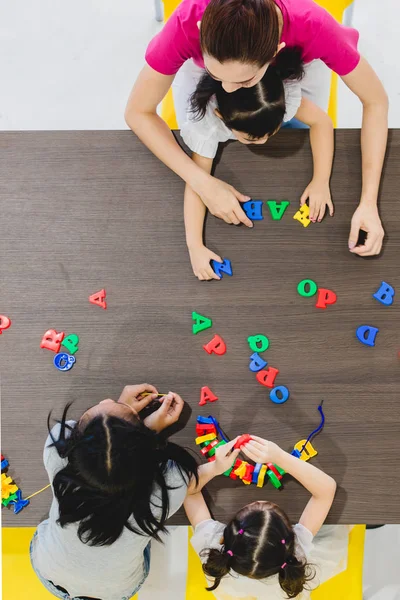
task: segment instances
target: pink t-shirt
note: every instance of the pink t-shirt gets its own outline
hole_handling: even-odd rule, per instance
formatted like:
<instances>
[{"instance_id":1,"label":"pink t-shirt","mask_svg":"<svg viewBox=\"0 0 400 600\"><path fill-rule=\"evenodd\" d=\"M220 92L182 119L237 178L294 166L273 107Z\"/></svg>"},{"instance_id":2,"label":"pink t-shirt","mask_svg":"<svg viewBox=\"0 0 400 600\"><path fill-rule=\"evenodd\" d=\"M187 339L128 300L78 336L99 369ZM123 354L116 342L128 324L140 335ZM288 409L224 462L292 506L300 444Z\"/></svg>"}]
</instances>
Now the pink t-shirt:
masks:
<instances>
[{"instance_id":1,"label":"pink t-shirt","mask_svg":"<svg viewBox=\"0 0 400 600\"><path fill-rule=\"evenodd\" d=\"M289 47L300 47L303 51L303 61L307 63L315 59L321 59L331 69L341 76L346 75L355 69L360 59L357 47L359 36L357 30L341 25L324 9L311 0L274 0L282 12L284 21L281 39ZM171 16L159 34L154 37L146 50L146 61L153 69L162 74L169 75L175 74L186 60L191 59L200 67L205 68L200 46L199 32L197 24L201 19L210 0L183 0Z\"/></svg>"}]
</instances>

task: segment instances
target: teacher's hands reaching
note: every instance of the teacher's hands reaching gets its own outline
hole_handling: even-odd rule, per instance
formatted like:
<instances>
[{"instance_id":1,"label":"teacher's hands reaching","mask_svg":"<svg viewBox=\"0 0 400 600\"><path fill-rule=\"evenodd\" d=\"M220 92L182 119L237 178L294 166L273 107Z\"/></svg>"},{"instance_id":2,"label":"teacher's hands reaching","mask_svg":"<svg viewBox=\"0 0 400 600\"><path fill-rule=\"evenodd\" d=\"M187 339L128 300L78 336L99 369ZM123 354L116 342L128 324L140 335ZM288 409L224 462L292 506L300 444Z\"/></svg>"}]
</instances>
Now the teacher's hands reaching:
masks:
<instances>
[{"instance_id":1,"label":"teacher's hands reaching","mask_svg":"<svg viewBox=\"0 0 400 600\"><path fill-rule=\"evenodd\" d=\"M200 190L196 190L205 205L213 215L223 220L228 223L238 225L241 223L249 227L253 227L253 223L246 215L240 205L240 202L245 202L251 199L239 192L232 186L214 177L210 176L206 185Z\"/></svg>"}]
</instances>

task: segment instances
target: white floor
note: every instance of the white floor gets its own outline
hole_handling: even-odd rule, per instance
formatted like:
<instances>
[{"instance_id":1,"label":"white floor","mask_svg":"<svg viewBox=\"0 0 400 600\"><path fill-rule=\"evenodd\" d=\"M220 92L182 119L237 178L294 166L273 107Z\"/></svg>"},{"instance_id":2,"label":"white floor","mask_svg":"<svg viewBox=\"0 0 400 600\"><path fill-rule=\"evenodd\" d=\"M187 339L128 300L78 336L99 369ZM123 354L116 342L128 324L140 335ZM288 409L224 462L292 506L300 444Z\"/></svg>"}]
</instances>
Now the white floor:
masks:
<instances>
[{"instance_id":1,"label":"white floor","mask_svg":"<svg viewBox=\"0 0 400 600\"><path fill-rule=\"evenodd\" d=\"M123 116L126 100L134 80L142 65L145 48L149 40L162 26L154 20L154 8L152 0L38 0L34 2L0 0L0 130L111 129L126 128ZM394 0L356 0L352 18L353 25L361 31L360 49L376 70L383 82L390 98L390 127L400 127L400 64L398 58L398 25L400 21L400 5ZM387 526L381 529L368 532L364 573L365 587L364 600L400 600L400 573L398 567L400 555L400 526ZM340 127L359 127L361 122L361 108L357 99L341 84L339 90L338 107L338 123Z\"/></svg>"}]
</instances>

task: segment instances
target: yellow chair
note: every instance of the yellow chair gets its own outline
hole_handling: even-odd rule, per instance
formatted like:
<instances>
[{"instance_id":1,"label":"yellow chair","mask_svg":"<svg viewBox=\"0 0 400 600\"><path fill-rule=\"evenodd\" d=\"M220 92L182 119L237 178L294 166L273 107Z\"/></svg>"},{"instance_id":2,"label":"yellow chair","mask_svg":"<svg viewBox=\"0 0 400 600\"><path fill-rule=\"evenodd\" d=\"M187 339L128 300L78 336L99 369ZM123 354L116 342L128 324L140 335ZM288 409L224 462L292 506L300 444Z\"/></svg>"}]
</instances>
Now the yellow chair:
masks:
<instances>
[{"instance_id":1,"label":"yellow chair","mask_svg":"<svg viewBox=\"0 0 400 600\"><path fill-rule=\"evenodd\" d=\"M352 4L353 0L314 0L321 6L327 10L338 22L342 23L343 19L344 11ZM172 130L178 128L174 108L172 90L170 89L163 101L162 106L161 115L164 120ZM332 73L330 96L329 102L328 113L332 119L334 126L337 127L337 98L338 76L334 73ZM163 0L164 4L164 21L166 21L179 4L181 0Z\"/></svg>"}]
</instances>

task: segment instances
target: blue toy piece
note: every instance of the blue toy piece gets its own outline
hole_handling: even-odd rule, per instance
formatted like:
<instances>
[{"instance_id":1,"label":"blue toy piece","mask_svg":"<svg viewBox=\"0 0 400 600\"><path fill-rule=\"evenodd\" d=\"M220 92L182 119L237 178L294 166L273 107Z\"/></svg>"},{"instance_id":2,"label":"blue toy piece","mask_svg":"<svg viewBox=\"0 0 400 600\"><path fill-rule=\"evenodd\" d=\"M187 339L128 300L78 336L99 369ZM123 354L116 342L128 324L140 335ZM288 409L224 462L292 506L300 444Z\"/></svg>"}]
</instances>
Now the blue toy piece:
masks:
<instances>
[{"instance_id":1,"label":"blue toy piece","mask_svg":"<svg viewBox=\"0 0 400 600\"><path fill-rule=\"evenodd\" d=\"M299 450L295 449L291 452L291 455L296 456L294 457L300 458L301 456L301 454Z\"/></svg>"},{"instance_id":2,"label":"blue toy piece","mask_svg":"<svg viewBox=\"0 0 400 600\"><path fill-rule=\"evenodd\" d=\"M6 470L8 468L9 464L7 460L5 459L4 458L1 462L1 471Z\"/></svg>"},{"instance_id":3,"label":"blue toy piece","mask_svg":"<svg viewBox=\"0 0 400 600\"><path fill-rule=\"evenodd\" d=\"M22 494L20 489L19 488L16 492L17 496L16 500L11 502L10 504L14 505L14 514L18 514L20 512L30 503L29 500L26 500L22 498Z\"/></svg>"},{"instance_id":4,"label":"blue toy piece","mask_svg":"<svg viewBox=\"0 0 400 600\"><path fill-rule=\"evenodd\" d=\"M224 259L222 263L220 263L214 260L211 261L211 265L215 273L221 277L222 278L224 274L228 274L226 275L232 276L232 272L231 261L228 259Z\"/></svg>"},{"instance_id":5,"label":"blue toy piece","mask_svg":"<svg viewBox=\"0 0 400 600\"><path fill-rule=\"evenodd\" d=\"M270 392L270 397L271 401L277 404L281 404L287 401L289 397L289 390L284 386L275 386Z\"/></svg>"},{"instance_id":6,"label":"blue toy piece","mask_svg":"<svg viewBox=\"0 0 400 600\"><path fill-rule=\"evenodd\" d=\"M393 303L393 300L395 292L394 288L389 284L383 281L382 282L379 290L372 296L384 305L389 306Z\"/></svg>"},{"instance_id":7,"label":"blue toy piece","mask_svg":"<svg viewBox=\"0 0 400 600\"><path fill-rule=\"evenodd\" d=\"M254 221L257 220L263 220L262 208L263 206L263 201L257 200L250 200L242 204L242 207L246 214L248 218Z\"/></svg>"},{"instance_id":8,"label":"blue toy piece","mask_svg":"<svg viewBox=\"0 0 400 600\"><path fill-rule=\"evenodd\" d=\"M213 419L212 417L208 417L198 416L197 419L197 423L202 424L213 424Z\"/></svg>"},{"instance_id":9,"label":"blue toy piece","mask_svg":"<svg viewBox=\"0 0 400 600\"><path fill-rule=\"evenodd\" d=\"M375 327L367 325L359 326L356 332L356 336L361 343L368 346L375 346L375 342L376 336L379 331L379 329Z\"/></svg>"},{"instance_id":10,"label":"blue toy piece","mask_svg":"<svg viewBox=\"0 0 400 600\"><path fill-rule=\"evenodd\" d=\"M249 369L253 372L257 372L264 368L268 363L260 357L258 353L254 352L251 356L250 359L251 363L250 361Z\"/></svg>"},{"instance_id":11,"label":"blue toy piece","mask_svg":"<svg viewBox=\"0 0 400 600\"><path fill-rule=\"evenodd\" d=\"M262 463L257 463L254 468L254 470L252 476L252 483L253 483L257 484L260 471L263 465Z\"/></svg>"},{"instance_id":12,"label":"blue toy piece","mask_svg":"<svg viewBox=\"0 0 400 600\"><path fill-rule=\"evenodd\" d=\"M76 361L75 357L70 355L66 353L60 353L56 354L53 361L54 365L58 370L63 371L69 371L72 367Z\"/></svg>"}]
</instances>

